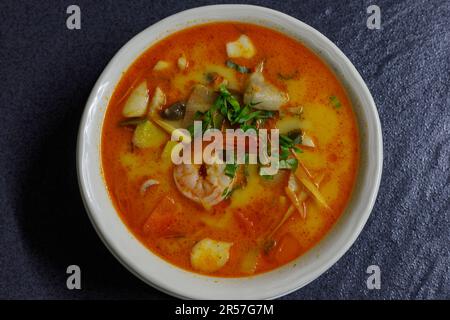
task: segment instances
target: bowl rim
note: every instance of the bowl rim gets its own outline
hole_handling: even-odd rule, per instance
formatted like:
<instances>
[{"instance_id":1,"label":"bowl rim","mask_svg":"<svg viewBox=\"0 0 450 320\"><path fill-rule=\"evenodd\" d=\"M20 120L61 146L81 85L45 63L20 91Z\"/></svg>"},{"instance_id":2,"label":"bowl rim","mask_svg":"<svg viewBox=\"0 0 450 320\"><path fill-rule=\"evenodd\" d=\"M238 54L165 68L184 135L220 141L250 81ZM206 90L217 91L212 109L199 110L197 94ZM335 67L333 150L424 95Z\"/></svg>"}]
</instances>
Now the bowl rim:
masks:
<instances>
[{"instance_id":1,"label":"bowl rim","mask_svg":"<svg viewBox=\"0 0 450 320\"><path fill-rule=\"evenodd\" d=\"M86 159L86 153L92 146L86 134L86 128L95 113L94 108L99 103L98 96L105 85L110 85L107 76L108 71L123 57L126 51L137 45L144 35L159 27L169 24L176 24L178 20L186 20L190 16L210 11L243 10L257 18L259 14L272 16L278 19L285 20L309 33L328 47L345 66L359 86L360 93L366 100L365 107L371 121L374 151L373 158L372 179L367 190L368 196L365 207L358 220L352 233L344 242L342 246L327 259L318 268L314 269L300 281L275 288L269 292L256 292L252 294L245 293L243 299L271 299L283 296L299 289L317 278L337 262L349 249L358 237L371 213L378 193L382 173L383 155L383 141L380 121L375 103L367 86L359 73L350 61L338 47L320 32L299 20L281 12L261 6L225 4L226 5L209 5L188 9L167 17L141 31L131 39L117 52L104 69L94 86L89 96L79 125L76 158L78 182L82 199L89 218L97 233L110 252L132 273L144 282L165 293L179 298L212 299L211 290L193 292L180 288L169 285L158 277L143 271L141 267L133 259L128 252L122 250L112 236L100 221L101 213L96 206L96 200L90 181L88 170L91 165ZM191 277L198 278L222 279L225 283L231 279L246 279L244 278L222 278L202 276L185 270L175 268L180 272L187 274ZM229 287L227 292L219 295L220 299L236 299ZM202 24L208 21L200 21L169 32L163 38L172 33L191 26ZM228 18L210 20L213 21L238 21ZM103 182L101 162L97 164ZM131 241L139 241L130 233ZM324 58L321 54L313 50L319 57ZM127 65L129 66L134 62L132 58ZM149 250L145 248L151 255L156 256ZM113 91L117 82L113 83ZM317 245L308 251L314 250ZM145 49L138 54L143 54ZM258 275L250 278L255 279ZM158 40L154 40L151 45ZM322 59L327 63L327 59ZM165 262L169 268L169 263Z\"/></svg>"}]
</instances>

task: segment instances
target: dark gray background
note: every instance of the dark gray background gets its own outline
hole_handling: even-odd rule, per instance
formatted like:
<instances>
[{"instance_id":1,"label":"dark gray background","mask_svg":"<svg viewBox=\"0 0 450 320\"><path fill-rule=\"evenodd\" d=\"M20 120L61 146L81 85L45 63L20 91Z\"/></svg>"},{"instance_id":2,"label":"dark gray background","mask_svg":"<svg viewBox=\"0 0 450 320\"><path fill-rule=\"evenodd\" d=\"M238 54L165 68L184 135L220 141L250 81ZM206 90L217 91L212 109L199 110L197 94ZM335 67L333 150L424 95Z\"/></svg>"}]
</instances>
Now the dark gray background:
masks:
<instances>
[{"instance_id":1,"label":"dark gray background","mask_svg":"<svg viewBox=\"0 0 450 320\"><path fill-rule=\"evenodd\" d=\"M138 280L116 261L100 241L89 222L81 201L76 178L75 155L77 128L88 95L100 73L118 49L137 33L160 19L185 9L218 2L189 0L139 1L19 1L1 0L0 5L0 170L0 298L46 298L65 299L142 298L159 299L168 297ZM309 1L267 0L250 2L279 10L303 21L320 31L339 46L355 65L371 90L378 107L384 134L384 171L379 195L370 219L355 244L339 262L313 283L290 295L285 299L362 298L367 299L450 298L450 50L450 1ZM82 269L82 291L66 290L66 266L77 263ZM372 264L380 265L382 272L382 289L371 291L366 288L366 267ZM382 30L368 30L366 26L366 7L371 4L379 4L382 14ZM74 3L81 7L82 29L77 31L66 29L66 7Z\"/></svg>"}]
</instances>

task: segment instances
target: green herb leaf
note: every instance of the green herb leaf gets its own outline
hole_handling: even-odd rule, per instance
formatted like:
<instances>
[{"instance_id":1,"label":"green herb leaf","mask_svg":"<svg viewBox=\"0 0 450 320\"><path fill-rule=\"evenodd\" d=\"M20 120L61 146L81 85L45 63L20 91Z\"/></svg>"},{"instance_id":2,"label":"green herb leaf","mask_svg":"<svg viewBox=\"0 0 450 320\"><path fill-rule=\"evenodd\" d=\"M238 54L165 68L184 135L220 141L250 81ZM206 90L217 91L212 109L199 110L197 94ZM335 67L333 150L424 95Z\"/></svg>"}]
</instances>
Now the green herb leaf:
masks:
<instances>
[{"instance_id":1,"label":"green herb leaf","mask_svg":"<svg viewBox=\"0 0 450 320\"><path fill-rule=\"evenodd\" d=\"M219 129L223 126L222 125L224 118L221 113L216 113L213 117L213 127L217 129Z\"/></svg>"},{"instance_id":2,"label":"green herb leaf","mask_svg":"<svg viewBox=\"0 0 450 320\"><path fill-rule=\"evenodd\" d=\"M297 169L298 165L298 160L295 158L289 158L291 159L284 160L280 160L279 163L279 168L282 169L289 169L294 171Z\"/></svg>"},{"instance_id":3,"label":"green herb leaf","mask_svg":"<svg viewBox=\"0 0 450 320\"><path fill-rule=\"evenodd\" d=\"M259 175L265 180L266 180L270 181L274 179L274 175Z\"/></svg>"},{"instance_id":4,"label":"green herb leaf","mask_svg":"<svg viewBox=\"0 0 450 320\"><path fill-rule=\"evenodd\" d=\"M223 192L222 195L223 198L226 199L230 197L233 191L233 189L226 187Z\"/></svg>"},{"instance_id":5,"label":"green herb leaf","mask_svg":"<svg viewBox=\"0 0 450 320\"><path fill-rule=\"evenodd\" d=\"M231 60L229 58L225 63L227 67L231 68L241 73L249 73L251 72L250 69L244 66L239 65Z\"/></svg>"},{"instance_id":6,"label":"green herb leaf","mask_svg":"<svg viewBox=\"0 0 450 320\"><path fill-rule=\"evenodd\" d=\"M193 124L189 126L188 125L187 129L189 132L191 137L194 137L194 124Z\"/></svg>"},{"instance_id":7,"label":"green herb leaf","mask_svg":"<svg viewBox=\"0 0 450 320\"><path fill-rule=\"evenodd\" d=\"M235 175L238 167L238 164L226 164L225 169L224 171L225 175L229 176L230 178L234 178Z\"/></svg>"},{"instance_id":8,"label":"green herb leaf","mask_svg":"<svg viewBox=\"0 0 450 320\"><path fill-rule=\"evenodd\" d=\"M146 121L148 119L145 117L140 117L138 118L132 118L124 120L120 122L119 121L119 126L124 127L122 126L126 126L137 125Z\"/></svg>"},{"instance_id":9,"label":"green herb leaf","mask_svg":"<svg viewBox=\"0 0 450 320\"><path fill-rule=\"evenodd\" d=\"M339 99L335 96L331 96L330 99L330 101L333 107L336 108L340 108L342 105Z\"/></svg>"},{"instance_id":10,"label":"green herb leaf","mask_svg":"<svg viewBox=\"0 0 450 320\"><path fill-rule=\"evenodd\" d=\"M302 142L302 131L300 130L293 130L289 132L287 136L292 140L294 145L299 144Z\"/></svg>"}]
</instances>

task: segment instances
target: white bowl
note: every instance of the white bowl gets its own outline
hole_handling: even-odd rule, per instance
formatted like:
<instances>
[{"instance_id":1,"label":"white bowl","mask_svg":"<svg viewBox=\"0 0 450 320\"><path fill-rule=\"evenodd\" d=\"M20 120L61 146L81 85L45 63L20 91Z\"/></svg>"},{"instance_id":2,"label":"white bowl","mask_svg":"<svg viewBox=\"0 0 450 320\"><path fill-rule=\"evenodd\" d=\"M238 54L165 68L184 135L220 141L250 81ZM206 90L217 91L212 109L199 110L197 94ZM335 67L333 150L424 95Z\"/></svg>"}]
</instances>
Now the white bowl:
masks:
<instances>
[{"instance_id":1,"label":"white bowl","mask_svg":"<svg viewBox=\"0 0 450 320\"><path fill-rule=\"evenodd\" d=\"M164 19L141 32L120 49L107 66L96 83L87 102L79 129L77 153L78 178L83 200L90 218L98 234L108 248L118 260L134 274L148 284L171 295L182 298L207 299L271 299L285 295L304 286L318 277L334 264L350 247L356 239L369 216L375 201L380 181L382 169L382 138L379 118L373 98L363 80L353 65L333 43L313 28L283 13L262 7L246 5L214 5L187 10ZM108 102L123 72L152 44L174 32L187 27L207 22L224 20L253 23L273 28L299 40L315 52L332 68L346 88L354 107L360 131L360 139L361 161L356 186L347 209L325 238L305 254L289 264L270 272L246 278L222 278L203 276L186 271L172 265L158 257L141 244L128 230L117 213L110 199L102 175L100 149L102 124Z\"/></svg>"}]
</instances>

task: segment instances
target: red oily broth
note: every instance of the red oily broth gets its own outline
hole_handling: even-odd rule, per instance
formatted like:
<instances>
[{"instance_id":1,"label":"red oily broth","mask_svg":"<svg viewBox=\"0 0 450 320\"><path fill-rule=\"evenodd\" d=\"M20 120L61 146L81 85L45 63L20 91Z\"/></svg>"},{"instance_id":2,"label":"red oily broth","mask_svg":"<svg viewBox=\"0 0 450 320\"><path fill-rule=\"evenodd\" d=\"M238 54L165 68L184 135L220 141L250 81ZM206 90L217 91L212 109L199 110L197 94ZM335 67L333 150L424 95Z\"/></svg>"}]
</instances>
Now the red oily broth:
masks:
<instances>
[{"instance_id":1,"label":"red oily broth","mask_svg":"<svg viewBox=\"0 0 450 320\"><path fill-rule=\"evenodd\" d=\"M299 42L275 30L251 24L230 22L221 22L195 26L175 33L153 45L140 56L123 75L114 92L108 106L103 124L101 150L103 175L111 198L119 215L130 231L151 251L172 264L190 271L225 277L238 277L261 273L277 268L302 255L324 237L343 212L350 197L357 172L359 156L359 140L357 127L351 103L343 87L328 66L315 54ZM118 125L124 118L122 111L131 91L146 80L150 100L157 87L163 91L166 97L163 109L178 101L187 101L194 85L201 83L208 85L210 73L227 79L228 86L238 92L244 92L249 74L238 72L226 65L227 57L226 43L236 41L243 33L250 39L256 52L249 58L232 58L233 62L252 71L260 62L264 61L263 73L265 80L289 96L289 100L267 125L279 128L281 133L299 129L307 133L315 147L299 145L302 152L297 154L300 161L326 201L327 207L321 205L307 189L303 188L308 198L302 202L305 217L296 210L280 225L291 205L291 198L285 193L290 170L282 170L271 180L259 176L257 165L245 167L245 185L233 191L230 197L209 208L200 205L180 192L174 181L174 166L167 155L167 143L170 139L170 134L155 124L149 124L147 133L149 137L142 149L133 144L136 127ZM211 243L194 247L204 239L218 241L220 262L207 258L202 250L209 250ZM149 179L159 181L142 192L142 184ZM183 71L176 64L181 56L186 58L187 66ZM169 62L162 70L153 70L158 61ZM281 111L301 107L301 115ZM193 261L194 250L199 251L200 263Z\"/></svg>"}]
</instances>

